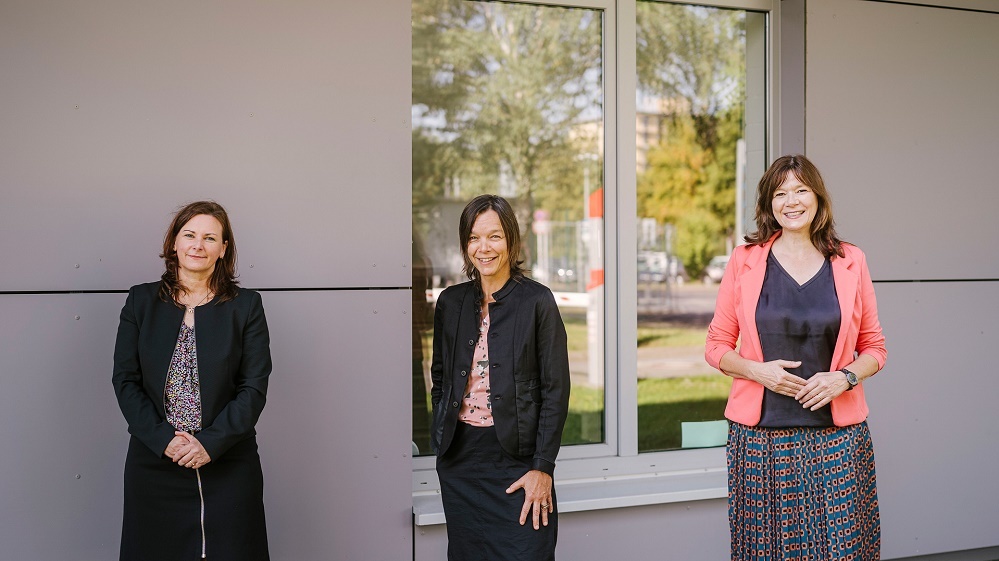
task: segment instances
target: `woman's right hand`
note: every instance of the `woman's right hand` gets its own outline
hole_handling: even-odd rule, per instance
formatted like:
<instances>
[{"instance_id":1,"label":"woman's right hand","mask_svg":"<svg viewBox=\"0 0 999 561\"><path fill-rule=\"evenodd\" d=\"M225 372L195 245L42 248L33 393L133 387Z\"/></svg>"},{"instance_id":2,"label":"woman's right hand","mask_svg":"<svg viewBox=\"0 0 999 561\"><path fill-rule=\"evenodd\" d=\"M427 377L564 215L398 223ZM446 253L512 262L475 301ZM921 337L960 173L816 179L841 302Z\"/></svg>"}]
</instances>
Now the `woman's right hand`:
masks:
<instances>
[{"instance_id":1,"label":"woman's right hand","mask_svg":"<svg viewBox=\"0 0 999 561\"><path fill-rule=\"evenodd\" d=\"M788 372L786 368L796 368L801 365L801 361L775 360L762 363L756 363L755 367L751 369L753 379L768 389L776 393L788 396L795 397L808 381Z\"/></svg>"},{"instance_id":2,"label":"woman's right hand","mask_svg":"<svg viewBox=\"0 0 999 561\"><path fill-rule=\"evenodd\" d=\"M175 436L169 443L165 450L164 455L173 461L176 462L179 457L179 454L182 448L188 444L188 440L180 436Z\"/></svg>"}]
</instances>

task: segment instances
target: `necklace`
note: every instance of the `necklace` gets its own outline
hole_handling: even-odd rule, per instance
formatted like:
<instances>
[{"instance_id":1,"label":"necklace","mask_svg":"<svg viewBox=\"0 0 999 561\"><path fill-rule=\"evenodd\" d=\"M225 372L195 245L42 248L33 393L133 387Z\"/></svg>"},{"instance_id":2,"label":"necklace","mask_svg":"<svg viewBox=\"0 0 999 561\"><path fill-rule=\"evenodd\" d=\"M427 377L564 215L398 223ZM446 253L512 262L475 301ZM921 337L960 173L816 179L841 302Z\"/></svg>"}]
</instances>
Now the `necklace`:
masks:
<instances>
[{"instance_id":1,"label":"necklace","mask_svg":"<svg viewBox=\"0 0 999 561\"><path fill-rule=\"evenodd\" d=\"M208 291L201 301L196 304L192 306L185 305L186 309L186 313L192 314L194 313L194 309L204 303L208 298L208 297L212 295L212 291Z\"/></svg>"}]
</instances>

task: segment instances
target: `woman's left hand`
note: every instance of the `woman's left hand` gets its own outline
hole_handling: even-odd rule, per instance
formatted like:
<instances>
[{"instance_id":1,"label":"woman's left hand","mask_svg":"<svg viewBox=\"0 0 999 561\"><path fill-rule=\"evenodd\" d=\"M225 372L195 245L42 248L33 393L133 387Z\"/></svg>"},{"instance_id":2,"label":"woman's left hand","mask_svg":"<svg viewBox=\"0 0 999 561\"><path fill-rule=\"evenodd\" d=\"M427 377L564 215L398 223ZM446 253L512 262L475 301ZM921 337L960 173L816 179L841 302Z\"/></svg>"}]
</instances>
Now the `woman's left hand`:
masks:
<instances>
[{"instance_id":1,"label":"woman's left hand","mask_svg":"<svg viewBox=\"0 0 999 561\"><path fill-rule=\"evenodd\" d=\"M525 492L525 499L519 521L521 525L525 525L529 511L533 513L533 525L535 530L539 530L541 525L548 526L548 514L555 511L552 499L552 477L546 473L539 470L531 470L515 482L505 492L511 494L517 490L523 488Z\"/></svg>"},{"instance_id":2,"label":"woman's left hand","mask_svg":"<svg viewBox=\"0 0 999 561\"><path fill-rule=\"evenodd\" d=\"M804 387L796 394L795 399L805 408L815 411L829 403L849 388L849 383L843 373L839 371L833 372L819 372L808 379Z\"/></svg>"},{"instance_id":3,"label":"woman's left hand","mask_svg":"<svg viewBox=\"0 0 999 561\"><path fill-rule=\"evenodd\" d=\"M176 431L175 435L186 440L187 444L183 446L172 455L171 459L180 466L196 469L202 467L211 461L210 456L195 436L183 431Z\"/></svg>"}]
</instances>

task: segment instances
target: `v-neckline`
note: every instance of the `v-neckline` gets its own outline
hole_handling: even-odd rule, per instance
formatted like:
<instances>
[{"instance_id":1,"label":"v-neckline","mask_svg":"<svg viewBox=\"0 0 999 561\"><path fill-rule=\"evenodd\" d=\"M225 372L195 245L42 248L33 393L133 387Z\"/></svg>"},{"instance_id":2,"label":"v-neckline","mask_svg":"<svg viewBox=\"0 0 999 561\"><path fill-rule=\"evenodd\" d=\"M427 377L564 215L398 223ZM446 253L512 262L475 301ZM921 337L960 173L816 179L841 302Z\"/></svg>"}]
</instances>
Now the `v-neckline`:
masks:
<instances>
[{"instance_id":1,"label":"v-neckline","mask_svg":"<svg viewBox=\"0 0 999 561\"><path fill-rule=\"evenodd\" d=\"M773 261L781 272L791 281L792 281L799 291L803 290L809 286L814 281L815 281L829 264L829 258L824 258L822 264L816 272L807 280L803 283L799 283L783 266L773 252L770 252L768 259Z\"/></svg>"}]
</instances>

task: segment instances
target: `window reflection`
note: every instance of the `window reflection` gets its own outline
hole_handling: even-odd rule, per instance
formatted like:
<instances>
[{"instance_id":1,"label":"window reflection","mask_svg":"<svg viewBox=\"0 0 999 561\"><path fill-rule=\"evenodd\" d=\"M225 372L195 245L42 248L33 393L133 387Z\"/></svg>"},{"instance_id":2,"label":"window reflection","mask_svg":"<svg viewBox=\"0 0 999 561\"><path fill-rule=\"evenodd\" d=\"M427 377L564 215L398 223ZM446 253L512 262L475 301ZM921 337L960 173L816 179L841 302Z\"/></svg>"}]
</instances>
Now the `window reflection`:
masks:
<instances>
[{"instance_id":1,"label":"window reflection","mask_svg":"<svg viewBox=\"0 0 999 561\"><path fill-rule=\"evenodd\" d=\"M761 133L749 138L747 122L764 122L763 96L752 89L762 87L764 68L746 63L763 57L763 40L765 17L751 12L655 2L639 2L637 9L637 154L638 260L637 264L638 362L638 438L640 451L675 449L683 446L681 423L721 420L731 380L709 367L703 360L704 343L717 292L718 266L741 238L738 203L747 184L753 190L757 179L747 176L746 170L762 169L758 160L765 160L765 139Z\"/></svg>"},{"instance_id":2,"label":"window reflection","mask_svg":"<svg viewBox=\"0 0 999 561\"><path fill-rule=\"evenodd\" d=\"M602 248L603 170L602 15L600 11L502 3L443 0L413 0L413 196L414 254L413 381L414 385L413 440L419 454L428 454L429 369L432 335L432 308L441 289L466 279L461 275L462 259L456 244L458 217L467 201L481 193L496 193L511 201L523 229L525 263L532 277L554 290L568 334L573 389L563 445L604 441Z\"/></svg>"}]
</instances>

